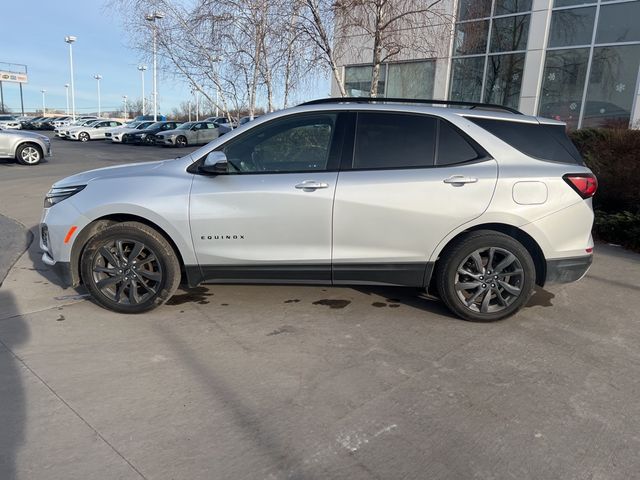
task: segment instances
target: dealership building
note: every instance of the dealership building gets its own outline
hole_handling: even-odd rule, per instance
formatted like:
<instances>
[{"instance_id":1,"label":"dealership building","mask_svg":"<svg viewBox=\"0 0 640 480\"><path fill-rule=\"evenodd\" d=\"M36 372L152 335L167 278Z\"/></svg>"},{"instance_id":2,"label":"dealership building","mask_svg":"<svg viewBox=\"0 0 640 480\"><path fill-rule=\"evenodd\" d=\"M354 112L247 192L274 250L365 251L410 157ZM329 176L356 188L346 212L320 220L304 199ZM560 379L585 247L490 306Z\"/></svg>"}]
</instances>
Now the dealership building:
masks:
<instances>
[{"instance_id":1,"label":"dealership building","mask_svg":"<svg viewBox=\"0 0 640 480\"><path fill-rule=\"evenodd\" d=\"M570 128L602 127L631 125L640 128L640 0L459 0L442 3L448 24L423 26L413 25L403 35L426 38L442 37L441 48L421 49L412 47L404 49L381 69L379 86L379 96L467 101L499 104L515 108L526 114L539 115L566 121ZM371 78L371 48L363 38L353 35L336 40L344 53L341 57L342 77L348 96L368 96ZM338 85L334 83L331 94L339 95Z\"/></svg>"}]
</instances>

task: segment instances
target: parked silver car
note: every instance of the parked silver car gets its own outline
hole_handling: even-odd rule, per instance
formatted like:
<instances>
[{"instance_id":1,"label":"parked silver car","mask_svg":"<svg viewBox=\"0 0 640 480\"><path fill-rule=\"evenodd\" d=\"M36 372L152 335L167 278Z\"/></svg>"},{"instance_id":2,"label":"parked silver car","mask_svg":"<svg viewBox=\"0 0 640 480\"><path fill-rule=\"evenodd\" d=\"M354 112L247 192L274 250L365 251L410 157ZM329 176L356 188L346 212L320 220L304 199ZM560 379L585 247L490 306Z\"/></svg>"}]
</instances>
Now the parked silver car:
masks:
<instances>
[{"instance_id":1,"label":"parked silver car","mask_svg":"<svg viewBox=\"0 0 640 480\"><path fill-rule=\"evenodd\" d=\"M201 121L197 122L189 122L182 124L174 130L165 131L155 135L155 142L157 145L183 147L189 145L203 145L215 139L220 135L218 126L215 123L207 121Z\"/></svg>"},{"instance_id":2,"label":"parked silver car","mask_svg":"<svg viewBox=\"0 0 640 480\"><path fill-rule=\"evenodd\" d=\"M118 312L139 313L168 301L181 280L193 287L203 283L303 283L333 285L392 285L423 289L436 294L459 317L479 321L498 320L514 313L527 304L535 285L580 280L592 263L594 242L590 234L594 218L591 200L597 189L597 181L566 134L563 122L522 115L505 107L432 101L465 108L441 108L414 100L354 99L323 99L266 115L217 139L183 158L108 168L76 174L54 184L46 197L40 230L44 263L53 267L70 285L84 284L98 304Z\"/></svg>"},{"instance_id":3,"label":"parked silver car","mask_svg":"<svg viewBox=\"0 0 640 480\"><path fill-rule=\"evenodd\" d=\"M13 130L13 131L4 130L0 132L0 158L16 159L20 164L27 165L35 165L41 162L44 157L51 155L51 147L49 138L40 134L29 132Z\"/></svg>"}]
</instances>

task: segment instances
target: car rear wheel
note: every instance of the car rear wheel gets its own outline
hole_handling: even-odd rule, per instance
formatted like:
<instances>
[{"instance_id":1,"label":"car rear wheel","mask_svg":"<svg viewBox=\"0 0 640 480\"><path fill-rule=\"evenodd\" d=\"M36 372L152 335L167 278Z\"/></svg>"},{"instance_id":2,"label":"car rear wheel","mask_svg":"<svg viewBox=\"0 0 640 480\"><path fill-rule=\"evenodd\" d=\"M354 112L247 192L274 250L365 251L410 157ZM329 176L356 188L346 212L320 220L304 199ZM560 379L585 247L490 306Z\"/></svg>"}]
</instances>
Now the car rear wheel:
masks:
<instances>
[{"instance_id":1,"label":"car rear wheel","mask_svg":"<svg viewBox=\"0 0 640 480\"><path fill-rule=\"evenodd\" d=\"M160 233L148 226L137 222L123 222L111 226L99 232L89 240L81 256L81 272L83 281L96 303L108 309L121 313L141 313L161 305L169 299L178 287L181 277L179 261L171 245Z\"/></svg>"},{"instance_id":2,"label":"car rear wheel","mask_svg":"<svg viewBox=\"0 0 640 480\"><path fill-rule=\"evenodd\" d=\"M85 132L81 132L78 136L79 140L82 142L86 142L90 140L89 134Z\"/></svg>"},{"instance_id":3,"label":"car rear wheel","mask_svg":"<svg viewBox=\"0 0 640 480\"><path fill-rule=\"evenodd\" d=\"M17 150L16 155L16 159L20 164L25 165L35 165L39 164L43 157L42 151L38 146L31 144L25 144L20 146Z\"/></svg>"},{"instance_id":4,"label":"car rear wheel","mask_svg":"<svg viewBox=\"0 0 640 480\"><path fill-rule=\"evenodd\" d=\"M446 250L439 261L436 273L437 288L441 298L450 310L464 319L475 321L494 321L510 316L524 306L531 296L535 283L535 266L529 252L520 242L509 236L493 231L477 231L467 234Z\"/></svg>"},{"instance_id":5,"label":"car rear wheel","mask_svg":"<svg viewBox=\"0 0 640 480\"><path fill-rule=\"evenodd\" d=\"M182 136L178 136L176 139L176 146L180 147L184 147L187 146L188 143L186 137Z\"/></svg>"}]
</instances>

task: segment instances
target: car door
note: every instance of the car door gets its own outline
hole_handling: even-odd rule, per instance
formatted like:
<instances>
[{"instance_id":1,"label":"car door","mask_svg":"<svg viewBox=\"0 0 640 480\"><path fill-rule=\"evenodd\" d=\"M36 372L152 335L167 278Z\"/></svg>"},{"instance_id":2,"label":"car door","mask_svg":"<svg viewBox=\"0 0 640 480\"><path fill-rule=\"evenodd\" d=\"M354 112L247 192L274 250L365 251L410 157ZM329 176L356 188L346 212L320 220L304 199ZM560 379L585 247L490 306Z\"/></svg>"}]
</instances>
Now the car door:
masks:
<instances>
[{"instance_id":1,"label":"car door","mask_svg":"<svg viewBox=\"0 0 640 480\"><path fill-rule=\"evenodd\" d=\"M9 149L11 140L11 136L7 134L0 133L0 157L6 157L10 155Z\"/></svg>"},{"instance_id":2,"label":"car door","mask_svg":"<svg viewBox=\"0 0 640 480\"><path fill-rule=\"evenodd\" d=\"M215 176L195 174L190 201L190 218L193 243L204 281L320 282L329 283L331 279L331 230L333 198L336 184L342 126L339 115L334 113L291 115L274 119L250 130L217 148L228 157L228 173Z\"/></svg>"},{"instance_id":3,"label":"car door","mask_svg":"<svg viewBox=\"0 0 640 480\"><path fill-rule=\"evenodd\" d=\"M215 139L219 136L219 131L215 124L208 122L203 122L203 128L199 132L201 136L200 141L204 144L208 143Z\"/></svg>"},{"instance_id":4,"label":"car door","mask_svg":"<svg viewBox=\"0 0 640 480\"><path fill-rule=\"evenodd\" d=\"M447 121L426 115L383 112L360 112L355 115L355 138L351 155L344 160L337 186L334 207L333 238L333 279L335 284L372 283L411 286L423 286L431 254L446 235L459 226L481 215L490 203L497 179L497 164L478 145Z\"/></svg>"}]
</instances>

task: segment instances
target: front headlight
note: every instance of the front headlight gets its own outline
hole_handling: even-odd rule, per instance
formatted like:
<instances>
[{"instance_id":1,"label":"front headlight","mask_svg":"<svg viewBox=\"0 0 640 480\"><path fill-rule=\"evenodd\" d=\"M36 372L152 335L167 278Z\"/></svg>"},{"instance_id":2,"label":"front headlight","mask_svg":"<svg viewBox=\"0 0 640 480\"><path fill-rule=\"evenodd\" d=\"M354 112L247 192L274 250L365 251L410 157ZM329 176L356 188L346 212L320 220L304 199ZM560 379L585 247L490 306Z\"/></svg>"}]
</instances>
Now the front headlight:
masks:
<instances>
[{"instance_id":1,"label":"front headlight","mask_svg":"<svg viewBox=\"0 0 640 480\"><path fill-rule=\"evenodd\" d=\"M76 194L82 190L87 186L85 185L78 185L80 186L57 187L53 187L46 195L44 202L44 207L49 208L58 203Z\"/></svg>"}]
</instances>

